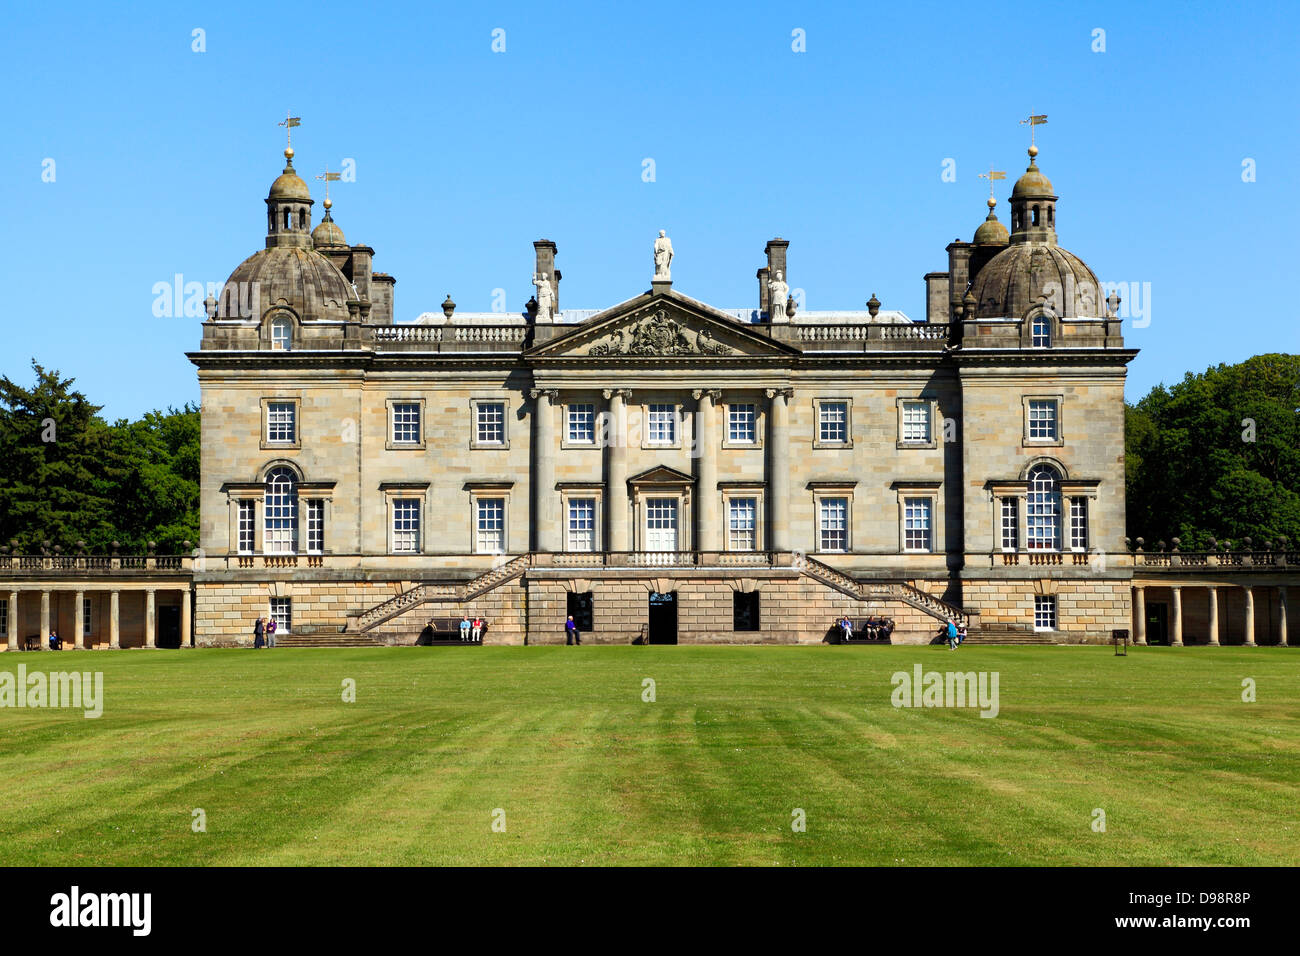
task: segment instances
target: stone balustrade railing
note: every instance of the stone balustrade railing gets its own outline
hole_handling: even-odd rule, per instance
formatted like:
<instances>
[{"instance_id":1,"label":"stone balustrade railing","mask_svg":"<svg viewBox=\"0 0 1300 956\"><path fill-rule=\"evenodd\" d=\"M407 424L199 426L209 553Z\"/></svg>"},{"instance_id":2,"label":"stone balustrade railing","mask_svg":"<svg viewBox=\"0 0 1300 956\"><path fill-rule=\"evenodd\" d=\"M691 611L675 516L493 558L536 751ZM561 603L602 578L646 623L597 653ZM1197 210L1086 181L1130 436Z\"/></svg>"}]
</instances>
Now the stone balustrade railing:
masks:
<instances>
[{"instance_id":1,"label":"stone balustrade railing","mask_svg":"<svg viewBox=\"0 0 1300 956\"><path fill-rule=\"evenodd\" d=\"M834 324L798 325L792 326L794 341L804 347L821 345L833 348L840 346L854 348L863 347L872 342L888 343L888 347L931 348L941 348L949 341L950 325L942 323L912 323L882 324Z\"/></svg>"},{"instance_id":2,"label":"stone balustrade railing","mask_svg":"<svg viewBox=\"0 0 1300 956\"><path fill-rule=\"evenodd\" d=\"M141 555L31 554L6 552L0 552L0 576L23 573L58 574L71 576L103 574L118 572L167 572L188 573L194 570L201 559L191 555Z\"/></svg>"}]
</instances>

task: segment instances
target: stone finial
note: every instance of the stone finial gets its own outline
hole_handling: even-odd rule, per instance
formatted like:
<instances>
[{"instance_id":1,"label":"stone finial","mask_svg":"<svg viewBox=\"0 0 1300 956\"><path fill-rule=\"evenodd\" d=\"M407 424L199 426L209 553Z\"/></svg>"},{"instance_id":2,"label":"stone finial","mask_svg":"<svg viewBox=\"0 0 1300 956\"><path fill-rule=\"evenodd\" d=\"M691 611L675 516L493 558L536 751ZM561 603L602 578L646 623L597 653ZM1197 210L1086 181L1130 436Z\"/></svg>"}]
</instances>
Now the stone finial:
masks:
<instances>
[{"instance_id":1,"label":"stone finial","mask_svg":"<svg viewBox=\"0 0 1300 956\"><path fill-rule=\"evenodd\" d=\"M797 309L798 305L795 298L793 296L789 296L786 305L786 315L788 319L792 319Z\"/></svg>"},{"instance_id":2,"label":"stone finial","mask_svg":"<svg viewBox=\"0 0 1300 956\"><path fill-rule=\"evenodd\" d=\"M154 541L147 541L147 550L149 555L153 555L156 553L157 543Z\"/></svg>"},{"instance_id":3,"label":"stone finial","mask_svg":"<svg viewBox=\"0 0 1300 956\"><path fill-rule=\"evenodd\" d=\"M1133 551L1133 546L1130 538L1126 536L1123 540L1127 551Z\"/></svg>"},{"instance_id":4,"label":"stone finial","mask_svg":"<svg viewBox=\"0 0 1300 956\"><path fill-rule=\"evenodd\" d=\"M452 299L449 293L448 293L441 307L446 319L450 320L456 307L456 303Z\"/></svg>"},{"instance_id":5,"label":"stone finial","mask_svg":"<svg viewBox=\"0 0 1300 956\"><path fill-rule=\"evenodd\" d=\"M1220 547L1219 543L1214 537L1210 537L1208 545L1210 551L1218 551Z\"/></svg>"},{"instance_id":6,"label":"stone finial","mask_svg":"<svg viewBox=\"0 0 1300 956\"><path fill-rule=\"evenodd\" d=\"M86 542L82 539L78 539L76 542L77 551L78 555L85 555Z\"/></svg>"},{"instance_id":7,"label":"stone finial","mask_svg":"<svg viewBox=\"0 0 1300 956\"><path fill-rule=\"evenodd\" d=\"M880 309L881 304L873 291L872 297L866 302L870 316L874 320Z\"/></svg>"},{"instance_id":8,"label":"stone finial","mask_svg":"<svg viewBox=\"0 0 1300 956\"><path fill-rule=\"evenodd\" d=\"M1136 538L1137 551L1142 552L1145 544L1145 539L1140 536Z\"/></svg>"},{"instance_id":9,"label":"stone finial","mask_svg":"<svg viewBox=\"0 0 1300 956\"><path fill-rule=\"evenodd\" d=\"M192 542L186 539L181 542L183 552L187 553L191 551L193 547Z\"/></svg>"},{"instance_id":10,"label":"stone finial","mask_svg":"<svg viewBox=\"0 0 1300 956\"><path fill-rule=\"evenodd\" d=\"M1253 545L1253 541L1251 537L1247 536L1242 539L1242 543L1244 547L1247 551L1251 550Z\"/></svg>"},{"instance_id":11,"label":"stone finial","mask_svg":"<svg viewBox=\"0 0 1300 956\"><path fill-rule=\"evenodd\" d=\"M51 547L51 541L47 540L43 540L41 543L41 549L43 554L48 554Z\"/></svg>"},{"instance_id":12,"label":"stone finial","mask_svg":"<svg viewBox=\"0 0 1300 956\"><path fill-rule=\"evenodd\" d=\"M207 316L209 320L215 319L218 309L218 301L211 291L210 291L204 301L203 305Z\"/></svg>"},{"instance_id":13,"label":"stone finial","mask_svg":"<svg viewBox=\"0 0 1300 956\"><path fill-rule=\"evenodd\" d=\"M1112 290L1106 299L1107 311L1107 317L1117 317L1118 313L1118 309L1122 300L1116 290Z\"/></svg>"},{"instance_id":14,"label":"stone finial","mask_svg":"<svg viewBox=\"0 0 1300 956\"><path fill-rule=\"evenodd\" d=\"M1165 541L1162 539L1157 542L1157 550L1160 552L1164 552L1167 546Z\"/></svg>"},{"instance_id":15,"label":"stone finial","mask_svg":"<svg viewBox=\"0 0 1300 956\"><path fill-rule=\"evenodd\" d=\"M1176 552L1178 551L1181 543L1180 537L1174 537L1171 539L1172 545L1172 550Z\"/></svg>"}]
</instances>

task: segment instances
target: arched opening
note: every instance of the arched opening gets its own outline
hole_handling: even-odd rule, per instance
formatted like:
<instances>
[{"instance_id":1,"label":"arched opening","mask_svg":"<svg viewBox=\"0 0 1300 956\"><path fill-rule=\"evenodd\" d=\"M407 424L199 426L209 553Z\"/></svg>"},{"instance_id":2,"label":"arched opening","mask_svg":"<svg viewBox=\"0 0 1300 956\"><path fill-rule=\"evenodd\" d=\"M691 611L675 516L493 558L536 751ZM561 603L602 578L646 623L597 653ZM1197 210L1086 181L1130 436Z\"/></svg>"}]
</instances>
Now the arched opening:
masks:
<instances>
[{"instance_id":1,"label":"arched opening","mask_svg":"<svg viewBox=\"0 0 1300 956\"><path fill-rule=\"evenodd\" d=\"M291 213L287 208L284 212L284 229L289 230L292 228L291 223Z\"/></svg>"},{"instance_id":2,"label":"arched opening","mask_svg":"<svg viewBox=\"0 0 1300 956\"><path fill-rule=\"evenodd\" d=\"M1061 497L1058 472L1050 465L1041 464L1033 467L1028 474L1028 491L1026 503L1026 517L1027 549L1041 551L1060 551Z\"/></svg>"},{"instance_id":3,"label":"arched opening","mask_svg":"<svg viewBox=\"0 0 1300 956\"><path fill-rule=\"evenodd\" d=\"M1040 313L1033 318L1031 326L1031 346L1037 348L1046 348L1052 345L1052 331L1050 318L1045 314Z\"/></svg>"},{"instance_id":4,"label":"arched opening","mask_svg":"<svg viewBox=\"0 0 1300 956\"><path fill-rule=\"evenodd\" d=\"M1040 209L1038 205L1034 205L1032 208L1031 219L1032 225L1036 226L1040 225Z\"/></svg>"},{"instance_id":5,"label":"arched opening","mask_svg":"<svg viewBox=\"0 0 1300 956\"><path fill-rule=\"evenodd\" d=\"M278 467L267 473L264 490L264 552L270 554L278 553L285 554L295 552L297 543L297 502L296 477L288 467Z\"/></svg>"},{"instance_id":6,"label":"arched opening","mask_svg":"<svg viewBox=\"0 0 1300 956\"><path fill-rule=\"evenodd\" d=\"M1054 206L1048 206L1047 209L1047 221L1049 225L1054 225Z\"/></svg>"},{"instance_id":7,"label":"arched opening","mask_svg":"<svg viewBox=\"0 0 1300 956\"><path fill-rule=\"evenodd\" d=\"M271 348L289 350L292 346L292 324L286 316L278 316L272 320L270 331Z\"/></svg>"}]
</instances>

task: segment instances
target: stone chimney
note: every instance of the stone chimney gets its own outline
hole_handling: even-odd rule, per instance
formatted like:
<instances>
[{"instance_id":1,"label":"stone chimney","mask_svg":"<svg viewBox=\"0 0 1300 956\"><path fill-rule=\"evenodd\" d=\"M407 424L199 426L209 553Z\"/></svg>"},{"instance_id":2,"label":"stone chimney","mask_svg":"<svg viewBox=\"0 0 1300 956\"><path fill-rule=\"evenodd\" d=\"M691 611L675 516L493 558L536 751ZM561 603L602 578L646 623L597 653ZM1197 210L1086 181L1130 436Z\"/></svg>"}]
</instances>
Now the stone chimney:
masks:
<instances>
[{"instance_id":1,"label":"stone chimney","mask_svg":"<svg viewBox=\"0 0 1300 956\"><path fill-rule=\"evenodd\" d=\"M946 249L949 255L949 317L960 316L963 310L963 297L970 280L970 261L973 250L972 244L958 239L949 244Z\"/></svg>"},{"instance_id":2,"label":"stone chimney","mask_svg":"<svg viewBox=\"0 0 1300 956\"><path fill-rule=\"evenodd\" d=\"M765 316L770 315L769 308L770 304L769 300L770 294L768 286L769 270L767 265L757 270L756 274L759 287L759 308L760 316Z\"/></svg>"},{"instance_id":3,"label":"stone chimney","mask_svg":"<svg viewBox=\"0 0 1300 956\"><path fill-rule=\"evenodd\" d=\"M541 239L533 243L535 250L535 264L534 275L545 272L551 283L553 294L553 306L554 318L558 318L561 308L559 293L559 286L562 276L555 266L555 257L557 253L557 247L554 241L547 239Z\"/></svg>"}]
</instances>

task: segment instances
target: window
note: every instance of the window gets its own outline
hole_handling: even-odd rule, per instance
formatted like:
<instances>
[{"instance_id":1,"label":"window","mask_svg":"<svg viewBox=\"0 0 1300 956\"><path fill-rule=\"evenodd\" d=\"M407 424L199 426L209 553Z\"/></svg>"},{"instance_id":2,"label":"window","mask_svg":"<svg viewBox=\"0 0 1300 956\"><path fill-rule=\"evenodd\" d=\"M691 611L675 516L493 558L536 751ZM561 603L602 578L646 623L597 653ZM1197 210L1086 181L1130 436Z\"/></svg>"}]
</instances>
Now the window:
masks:
<instances>
[{"instance_id":1,"label":"window","mask_svg":"<svg viewBox=\"0 0 1300 956\"><path fill-rule=\"evenodd\" d=\"M1058 427L1058 406L1056 400L1048 399L1044 400L1029 400L1027 404L1028 423L1027 436L1030 440L1047 440L1054 441L1059 438Z\"/></svg>"},{"instance_id":2,"label":"window","mask_svg":"<svg viewBox=\"0 0 1300 956\"><path fill-rule=\"evenodd\" d=\"M324 550L324 501L320 499L308 499L306 503L306 551L310 554L322 554Z\"/></svg>"},{"instance_id":3,"label":"window","mask_svg":"<svg viewBox=\"0 0 1300 956\"><path fill-rule=\"evenodd\" d=\"M567 437L570 444L595 444L595 406L591 404L573 404L568 406Z\"/></svg>"},{"instance_id":4,"label":"window","mask_svg":"<svg viewBox=\"0 0 1300 956\"><path fill-rule=\"evenodd\" d=\"M833 444L846 444L848 440L848 403L841 401L826 401L819 404L819 430L818 435L820 443Z\"/></svg>"},{"instance_id":5,"label":"window","mask_svg":"<svg viewBox=\"0 0 1300 956\"><path fill-rule=\"evenodd\" d=\"M1070 502L1070 546L1072 550L1085 552L1088 548L1088 502L1086 497L1071 497Z\"/></svg>"},{"instance_id":6,"label":"window","mask_svg":"<svg viewBox=\"0 0 1300 956\"><path fill-rule=\"evenodd\" d=\"M568 502L567 531L568 535L567 550L573 552L592 552L596 550L596 532L595 525L596 503L595 498L571 498Z\"/></svg>"},{"instance_id":7,"label":"window","mask_svg":"<svg viewBox=\"0 0 1300 956\"><path fill-rule=\"evenodd\" d=\"M929 402L921 401L909 401L903 403L903 430L902 441L912 443L928 443L932 441L931 434L931 406Z\"/></svg>"},{"instance_id":8,"label":"window","mask_svg":"<svg viewBox=\"0 0 1300 956\"><path fill-rule=\"evenodd\" d=\"M1012 497L1003 497L1001 501L1001 550L1012 552L1018 550L1018 540L1019 518L1018 498Z\"/></svg>"},{"instance_id":9,"label":"window","mask_svg":"<svg viewBox=\"0 0 1300 956\"><path fill-rule=\"evenodd\" d=\"M735 591L733 595L733 631L760 631L760 592L756 591L744 592Z\"/></svg>"},{"instance_id":10,"label":"window","mask_svg":"<svg viewBox=\"0 0 1300 956\"><path fill-rule=\"evenodd\" d=\"M487 553L500 554L505 552L505 498L478 498L476 502L476 527L475 548L477 553Z\"/></svg>"},{"instance_id":11,"label":"window","mask_svg":"<svg viewBox=\"0 0 1300 956\"><path fill-rule=\"evenodd\" d=\"M585 592L567 592L566 601L566 615L573 617L576 628L580 634L588 633L594 630L593 595L591 591Z\"/></svg>"},{"instance_id":12,"label":"window","mask_svg":"<svg viewBox=\"0 0 1300 956\"><path fill-rule=\"evenodd\" d=\"M931 498L904 498L904 550L911 552L931 552Z\"/></svg>"},{"instance_id":13,"label":"window","mask_svg":"<svg viewBox=\"0 0 1300 956\"><path fill-rule=\"evenodd\" d=\"M742 444L754 444L756 440L756 406L752 404L728 405L728 430L727 439L729 443Z\"/></svg>"},{"instance_id":14,"label":"window","mask_svg":"<svg viewBox=\"0 0 1300 956\"><path fill-rule=\"evenodd\" d=\"M420 403L404 403L392 404L392 443L397 444L421 444L421 426Z\"/></svg>"},{"instance_id":15,"label":"window","mask_svg":"<svg viewBox=\"0 0 1300 956\"><path fill-rule=\"evenodd\" d=\"M1036 348L1045 348L1052 346L1052 334L1050 317L1040 313L1032 319L1031 332L1031 345Z\"/></svg>"},{"instance_id":16,"label":"window","mask_svg":"<svg viewBox=\"0 0 1300 956\"><path fill-rule=\"evenodd\" d=\"M83 597L81 612L82 614L82 629L84 637L90 637L92 628L91 599Z\"/></svg>"},{"instance_id":17,"label":"window","mask_svg":"<svg viewBox=\"0 0 1300 956\"><path fill-rule=\"evenodd\" d=\"M275 468L266 477L264 496L264 551L269 554L294 553L297 543L297 504L296 479L288 468Z\"/></svg>"},{"instance_id":18,"label":"window","mask_svg":"<svg viewBox=\"0 0 1300 956\"><path fill-rule=\"evenodd\" d=\"M1057 625L1057 608L1055 596L1036 595L1034 599L1034 631L1056 630Z\"/></svg>"},{"instance_id":19,"label":"window","mask_svg":"<svg viewBox=\"0 0 1300 956\"><path fill-rule=\"evenodd\" d=\"M292 326L288 317L280 316L272 320L270 332L271 345L273 349L290 350L292 345Z\"/></svg>"},{"instance_id":20,"label":"window","mask_svg":"<svg viewBox=\"0 0 1300 956\"><path fill-rule=\"evenodd\" d=\"M495 402L476 402L476 442L481 445L505 445L505 407L503 403Z\"/></svg>"},{"instance_id":21,"label":"window","mask_svg":"<svg viewBox=\"0 0 1300 956\"><path fill-rule=\"evenodd\" d=\"M291 632L292 618L292 599L287 597L271 597L270 602L270 617L275 621L277 636Z\"/></svg>"},{"instance_id":22,"label":"window","mask_svg":"<svg viewBox=\"0 0 1300 956\"><path fill-rule=\"evenodd\" d=\"M1040 550L1057 551L1060 547L1060 508L1061 502L1056 471L1048 466L1040 465L1033 468L1029 473L1026 517L1027 543L1028 550Z\"/></svg>"},{"instance_id":23,"label":"window","mask_svg":"<svg viewBox=\"0 0 1300 956\"><path fill-rule=\"evenodd\" d=\"M647 498L646 503L646 541L645 550L655 552L676 552L678 548L678 522L677 518L678 500L674 498Z\"/></svg>"},{"instance_id":24,"label":"window","mask_svg":"<svg viewBox=\"0 0 1300 956\"><path fill-rule=\"evenodd\" d=\"M393 527L392 532L392 549L394 553L418 553L420 546L420 500L411 498L395 498L392 502Z\"/></svg>"},{"instance_id":25,"label":"window","mask_svg":"<svg viewBox=\"0 0 1300 956\"><path fill-rule=\"evenodd\" d=\"M648 408L648 443L653 444L662 444L671 445L676 443L676 406L671 404L650 404Z\"/></svg>"},{"instance_id":26,"label":"window","mask_svg":"<svg viewBox=\"0 0 1300 956\"><path fill-rule=\"evenodd\" d=\"M268 402L266 416L267 424L267 443L290 444L296 443L296 404L292 402Z\"/></svg>"},{"instance_id":27,"label":"window","mask_svg":"<svg viewBox=\"0 0 1300 956\"><path fill-rule=\"evenodd\" d=\"M819 509L819 550L825 552L846 552L848 543L847 534L848 499L841 497L821 498Z\"/></svg>"},{"instance_id":28,"label":"window","mask_svg":"<svg viewBox=\"0 0 1300 956\"><path fill-rule=\"evenodd\" d=\"M755 551L757 544L757 499L750 497L744 498L732 498L728 500L728 529L727 546L729 551Z\"/></svg>"},{"instance_id":29,"label":"window","mask_svg":"<svg viewBox=\"0 0 1300 956\"><path fill-rule=\"evenodd\" d=\"M237 501L237 551L241 554L252 554L255 549L255 502L250 499Z\"/></svg>"}]
</instances>

